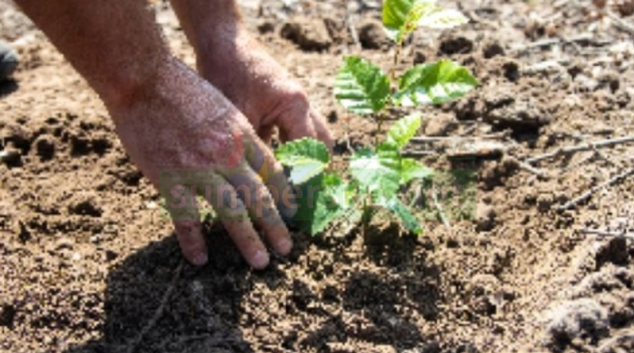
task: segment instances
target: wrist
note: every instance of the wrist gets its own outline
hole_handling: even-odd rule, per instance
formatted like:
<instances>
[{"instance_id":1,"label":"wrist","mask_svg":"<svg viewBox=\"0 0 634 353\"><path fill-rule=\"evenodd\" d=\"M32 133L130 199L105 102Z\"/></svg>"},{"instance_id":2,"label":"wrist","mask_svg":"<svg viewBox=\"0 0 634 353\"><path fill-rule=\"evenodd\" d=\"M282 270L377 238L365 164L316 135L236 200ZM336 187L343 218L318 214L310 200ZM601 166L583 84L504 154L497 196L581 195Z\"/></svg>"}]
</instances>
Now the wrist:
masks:
<instances>
[{"instance_id":1,"label":"wrist","mask_svg":"<svg viewBox=\"0 0 634 353\"><path fill-rule=\"evenodd\" d=\"M246 31L243 25L241 14L235 0L192 1L190 0L172 0L172 4L179 18L185 32L196 53L198 59L209 60L219 55L223 55L223 51L230 51L231 47L235 47L236 43L245 37Z\"/></svg>"},{"instance_id":2,"label":"wrist","mask_svg":"<svg viewBox=\"0 0 634 353\"><path fill-rule=\"evenodd\" d=\"M118 109L128 107L141 100L160 84L161 78L170 72L170 67L173 66L176 59L167 53L153 57L150 61L141 62L119 68L110 73L107 78L96 83L93 86L105 104L110 109Z\"/></svg>"}]
</instances>

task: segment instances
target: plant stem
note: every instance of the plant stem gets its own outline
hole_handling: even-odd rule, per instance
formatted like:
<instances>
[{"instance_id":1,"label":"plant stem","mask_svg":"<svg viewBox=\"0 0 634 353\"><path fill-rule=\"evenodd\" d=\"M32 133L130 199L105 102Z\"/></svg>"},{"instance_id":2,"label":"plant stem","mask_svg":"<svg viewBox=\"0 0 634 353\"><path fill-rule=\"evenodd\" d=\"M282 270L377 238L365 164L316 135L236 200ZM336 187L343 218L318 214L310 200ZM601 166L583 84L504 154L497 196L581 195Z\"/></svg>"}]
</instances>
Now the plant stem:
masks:
<instances>
[{"instance_id":1,"label":"plant stem","mask_svg":"<svg viewBox=\"0 0 634 353\"><path fill-rule=\"evenodd\" d=\"M385 117L385 113L386 107L387 107L391 106L390 101L391 103L391 99L386 105L378 114L377 132L375 136L375 146L378 145L380 136L382 135L382 128Z\"/></svg>"},{"instance_id":2,"label":"plant stem","mask_svg":"<svg viewBox=\"0 0 634 353\"><path fill-rule=\"evenodd\" d=\"M403 46L403 39L400 39L397 43L396 49L393 58L393 63L388 76L390 80L390 84L392 92L392 96L396 91L397 83L398 85L396 74L396 68L399 62L399 61ZM385 117L385 111L393 106L393 103L391 97L387 99L389 100L380 112L379 111L378 120L377 133L375 137L375 145L377 145L379 137L382 135L382 128Z\"/></svg>"},{"instance_id":3,"label":"plant stem","mask_svg":"<svg viewBox=\"0 0 634 353\"><path fill-rule=\"evenodd\" d=\"M391 81L393 91L395 91L395 85L397 84L396 69L397 65L398 65L403 46L403 39L400 39L397 43L396 49L393 57L393 61L392 66L389 72L389 77Z\"/></svg>"},{"instance_id":4,"label":"plant stem","mask_svg":"<svg viewBox=\"0 0 634 353\"><path fill-rule=\"evenodd\" d=\"M363 204L361 223L362 228L361 229L363 238L366 239L370 217L370 208L368 205L369 191L370 190L366 189L366 195L364 195Z\"/></svg>"}]
</instances>

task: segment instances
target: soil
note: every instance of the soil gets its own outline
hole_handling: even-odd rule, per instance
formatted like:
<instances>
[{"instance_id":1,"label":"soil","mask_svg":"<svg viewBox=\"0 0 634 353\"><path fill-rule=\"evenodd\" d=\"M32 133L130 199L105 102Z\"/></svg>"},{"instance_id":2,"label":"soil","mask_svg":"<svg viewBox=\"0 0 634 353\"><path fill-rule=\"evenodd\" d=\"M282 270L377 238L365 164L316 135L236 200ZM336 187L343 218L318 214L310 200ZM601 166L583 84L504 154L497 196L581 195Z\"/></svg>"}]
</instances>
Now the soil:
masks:
<instances>
[{"instance_id":1,"label":"soil","mask_svg":"<svg viewBox=\"0 0 634 353\"><path fill-rule=\"evenodd\" d=\"M634 134L633 38L609 17L599 15L589 1L514 1L446 2L463 10L472 20L467 26L447 32L419 30L406 45L400 67L447 57L470 67L482 86L457 103L425 108L425 133L436 136L499 136L507 149L505 157L477 158L461 163L434 156L426 161L438 168L471 168L477 175L477 211L474 219L424 222L424 235L403 234L393 225L375 229L363 238L357 230L337 227L314 239L296 231L294 252L287 258L275 258L267 271L250 271L222 230L208 224L208 240L214 250L209 265L199 269L183 263L171 226L158 209L159 196L128 159L97 96L37 29L5 0L0 0L0 37L18 49L22 61L14 80L0 84L0 135L4 149L0 171L0 351L5 352L334 352L634 352L634 244L626 238L585 235L582 229L634 232L634 179L626 177L564 212L557 207L633 166L633 144L551 158L535 164L548 178L526 171L518 162L564 147ZM392 47L377 28L380 1L296 1L287 6L272 0L243 1L246 23L283 65L306 86L316 108L328 119L341 147L372 143L377 128L373 122L346 114L332 98L332 82L344 55L358 54L389 69ZM193 66L193 53L167 4L156 3L156 15L175 54ZM628 2L620 1L611 8L620 17ZM161 306L155 322L139 336Z\"/></svg>"}]
</instances>

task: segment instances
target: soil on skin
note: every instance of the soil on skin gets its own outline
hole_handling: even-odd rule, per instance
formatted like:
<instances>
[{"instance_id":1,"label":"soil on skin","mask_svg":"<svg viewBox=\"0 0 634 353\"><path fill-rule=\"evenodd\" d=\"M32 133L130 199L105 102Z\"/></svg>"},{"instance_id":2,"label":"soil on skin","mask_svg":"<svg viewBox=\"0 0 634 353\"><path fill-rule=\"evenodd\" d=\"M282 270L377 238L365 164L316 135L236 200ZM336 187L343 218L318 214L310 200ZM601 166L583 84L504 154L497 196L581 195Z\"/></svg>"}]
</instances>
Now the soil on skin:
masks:
<instances>
[{"instance_id":1,"label":"soil on skin","mask_svg":"<svg viewBox=\"0 0 634 353\"><path fill-rule=\"evenodd\" d=\"M471 23L453 32L418 31L405 47L402 66L448 57L469 67L482 85L460 102L426 109L422 135L451 136L500 134L510 156L475 160L468 165L477 172L477 218L451 222L449 229L439 221L426 221L424 236L403 235L393 226L372 231L364 240L357 231L338 228L314 239L297 232L293 254L259 273L249 270L221 229L208 226L208 241L213 250L210 265L200 269L184 264L162 314L135 348L137 352L628 352L634 351L634 246L631 240L583 235L578 230L595 228L620 232L634 231L634 181L631 176L597 193L569 211L559 212L557 207L632 166L633 144L550 159L536 165L551 176L547 180L524 170L515 162L563 147L634 134L633 46L631 36L595 13L590 1L497 1L444 3L461 9L471 18ZM14 80L0 84L0 136L5 152L0 168L0 352L126 352L153 316L173 280L181 257L170 223L160 215L157 193L130 163L97 96L32 24L3 0L0 4L0 38L12 42L23 60ZM332 83L343 56L355 53L389 68L392 47L377 27L379 1L298 1L286 9L279 1L243 1L246 24L307 89L316 108L327 117L337 138L354 146L372 142L377 128L369 121L347 115L332 98ZM174 16L165 3L156 5L156 15L174 52L192 66L194 57ZM442 169L452 165L439 158L428 162Z\"/></svg>"}]
</instances>

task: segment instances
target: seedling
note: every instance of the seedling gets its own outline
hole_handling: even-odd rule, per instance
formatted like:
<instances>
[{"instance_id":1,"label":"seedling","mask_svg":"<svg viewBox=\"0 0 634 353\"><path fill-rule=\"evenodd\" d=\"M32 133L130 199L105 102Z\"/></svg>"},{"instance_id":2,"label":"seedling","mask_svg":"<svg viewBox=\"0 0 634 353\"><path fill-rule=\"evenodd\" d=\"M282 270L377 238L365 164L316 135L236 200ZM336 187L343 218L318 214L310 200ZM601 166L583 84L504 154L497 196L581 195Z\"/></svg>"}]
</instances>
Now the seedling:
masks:
<instances>
[{"instance_id":1,"label":"seedling","mask_svg":"<svg viewBox=\"0 0 634 353\"><path fill-rule=\"evenodd\" d=\"M341 217L357 214L365 230L377 209L384 208L397 217L404 228L415 233L422 233L421 224L399 197L399 190L413 180L431 177L433 171L414 159L402 157L401 152L421 126L421 113L415 112L394 123L387 133L384 141L375 141L374 148L356 151L351 158L347 170L335 173L331 168L329 151L323 143L309 138L293 141L281 146L275 153L280 162L291 169L290 181L296 185L304 185L300 199L300 205L296 219L308 222L308 231L313 235L322 232L332 222ZM443 9L431 0L386 0L383 9L383 22L386 32L396 44L392 68L387 75L377 66L359 57L347 57L335 80L334 94L336 98L346 109L355 114L373 117L377 123L377 138L381 135L386 112L392 107L414 107L427 104L437 104L449 102L459 98L476 87L478 83L465 67L448 60L441 60L435 63L415 65L399 77L396 70L405 40L419 26L441 29L449 28L466 23L467 19L459 11Z\"/></svg>"}]
</instances>

